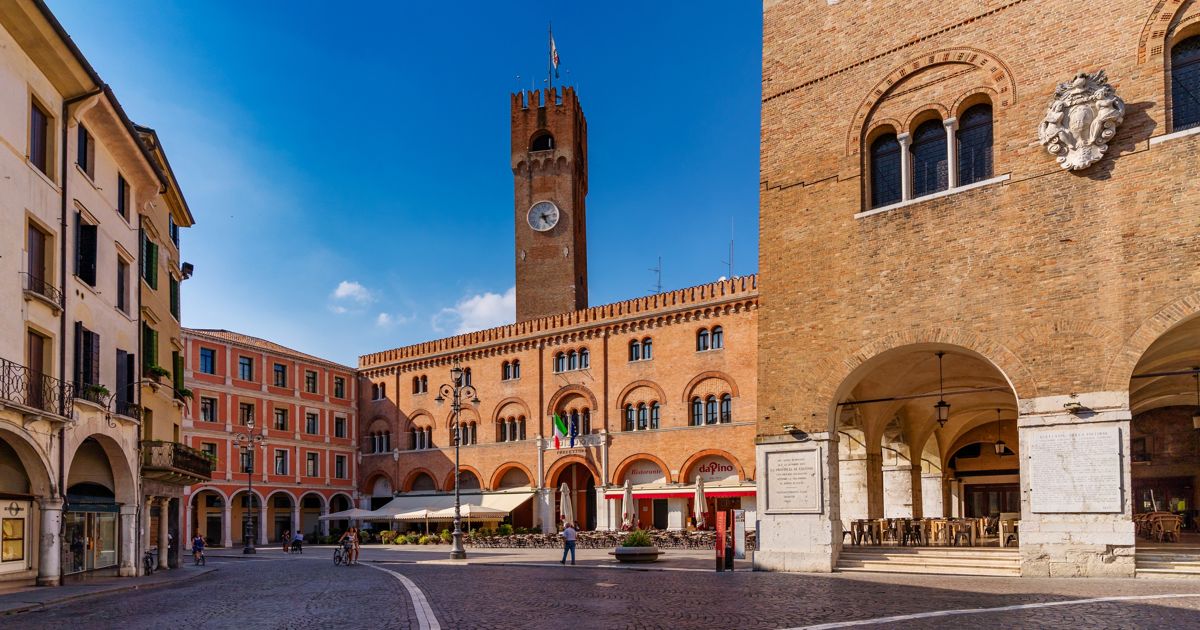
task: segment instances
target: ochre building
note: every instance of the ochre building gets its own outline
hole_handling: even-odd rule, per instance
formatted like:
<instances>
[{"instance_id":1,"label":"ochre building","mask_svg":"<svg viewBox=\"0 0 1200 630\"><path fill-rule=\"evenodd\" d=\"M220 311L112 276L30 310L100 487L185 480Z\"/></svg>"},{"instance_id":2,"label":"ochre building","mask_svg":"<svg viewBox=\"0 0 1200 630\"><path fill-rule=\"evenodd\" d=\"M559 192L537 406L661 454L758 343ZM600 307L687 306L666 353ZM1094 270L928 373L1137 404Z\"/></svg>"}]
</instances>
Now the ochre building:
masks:
<instances>
[{"instance_id":1,"label":"ochre building","mask_svg":"<svg viewBox=\"0 0 1200 630\"><path fill-rule=\"evenodd\" d=\"M754 420L757 416L756 354L758 290L754 275L588 308L585 209L587 186L587 125L575 91L568 89L517 93L511 98L517 316L515 324L361 356L359 363L362 462L358 479L364 507L393 512L443 506L454 487L455 418L440 386L450 384L452 366L461 367L479 402L466 401L460 416L460 487L476 503L504 508L512 525L555 530L563 496L570 496L578 524L589 529L618 529L627 521L644 528L683 529L700 513L736 508L747 510L750 524L755 510ZM698 478L707 486L705 505L698 511L693 501ZM625 505L621 497L627 483L632 485L635 505ZM566 429L556 445L553 422L557 414Z\"/></svg>"},{"instance_id":2,"label":"ochre building","mask_svg":"<svg viewBox=\"0 0 1200 630\"><path fill-rule=\"evenodd\" d=\"M1200 187L1195 172L1200 149L1200 4L1167 0L955 2L922 11L912 2L809 2L768 0L764 5L761 183L758 461L759 569L810 571L854 567L850 532L866 519L972 518L982 526L960 544L990 544L1015 573L1030 576L1130 576L1162 569L1141 555L1153 536L1181 524L1185 540L1196 529L1200 343Z\"/></svg>"}]
</instances>

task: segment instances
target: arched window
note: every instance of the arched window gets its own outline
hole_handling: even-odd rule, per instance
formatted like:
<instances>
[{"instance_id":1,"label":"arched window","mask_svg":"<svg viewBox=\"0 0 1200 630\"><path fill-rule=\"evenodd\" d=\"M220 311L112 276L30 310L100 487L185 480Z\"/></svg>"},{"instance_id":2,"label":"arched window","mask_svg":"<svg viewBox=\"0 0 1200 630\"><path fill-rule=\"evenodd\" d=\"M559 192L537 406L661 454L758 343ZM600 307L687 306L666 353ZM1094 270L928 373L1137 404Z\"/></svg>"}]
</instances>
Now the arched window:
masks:
<instances>
[{"instance_id":1,"label":"arched window","mask_svg":"<svg viewBox=\"0 0 1200 630\"><path fill-rule=\"evenodd\" d=\"M660 404L657 402L653 402L651 406L650 417L650 428L655 430L660 428Z\"/></svg>"},{"instance_id":2,"label":"arched window","mask_svg":"<svg viewBox=\"0 0 1200 630\"><path fill-rule=\"evenodd\" d=\"M509 362L506 361L502 363L502 380L510 380L512 372L511 371L511 366Z\"/></svg>"},{"instance_id":3,"label":"arched window","mask_svg":"<svg viewBox=\"0 0 1200 630\"><path fill-rule=\"evenodd\" d=\"M578 410L572 410L569 415L568 435L579 436L581 433L580 415Z\"/></svg>"},{"instance_id":4,"label":"arched window","mask_svg":"<svg viewBox=\"0 0 1200 630\"><path fill-rule=\"evenodd\" d=\"M988 179L992 176L992 152L993 138L991 105L985 103L972 106L959 117L956 135L958 159L958 172L957 183L961 186Z\"/></svg>"},{"instance_id":5,"label":"arched window","mask_svg":"<svg viewBox=\"0 0 1200 630\"><path fill-rule=\"evenodd\" d=\"M590 410L585 408L582 412L581 417L580 434L586 435L591 433L590 416Z\"/></svg>"},{"instance_id":6,"label":"arched window","mask_svg":"<svg viewBox=\"0 0 1200 630\"><path fill-rule=\"evenodd\" d=\"M1171 97L1172 131L1178 131L1200 126L1200 34L1183 40L1172 47L1171 54L1171 68L1172 88Z\"/></svg>"},{"instance_id":7,"label":"arched window","mask_svg":"<svg viewBox=\"0 0 1200 630\"><path fill-rule=\"evenodd\" d=\"M731 394L724 394L720 400L720 423L731 423L732 419L731 410Z\"/></svg>"},{"instance_id":8,"label":"arched window","mask_svg":"<svg viewBox=\"0 0 1200 630\"><path fill-rule=\"evenodd\" d=\"M634 431L635 415L633 404L628 404L625 406L625 410L624 431Z\"/></svg>"},{"instance_id":9,"label":"arched window","mask_svg":"<svg viewBox=\"0 0 1200 630\"><path fill-rule=\"evenodd\" d=\"M567 370L574 370L578 369L578 353L573 350L568 353L567 358Z\"/></svg>"},{"instance_id":10,"label":"arched window","mask_svg":"<svg viewBox=\"0 0 1200 630\"><path fill-rule=\"evenodd\" d=\"M723 348L723 328L720 326L714 326L711 331L711 349L718 349Z\"/></svg>"},{"instance_id":11,"label":"arched window","mask_svg":"<svg viewBox=\"0 0 1200 630\"><path fill-rule=\"evenodd\" d=\"M373 400L377 400L380 398L379 393L379 384L372 384L371 388L372 398Z\"/></svg>"},{"instance_id":12,"label":"arched window","mask_svg":"<svg viewBox=\"0 0 1200 630\"><path fill-rule=\"evenodd\" d=\"M642 348L641 356L643 360L651 360L653 357L652 351L653 343L651 338L647 337L648 338L643 339L641 344Z\"/></svg>"},{"instance_id":13,"label":"arched window","mask_svg":"<svg viewBox=\"0 0 1200 630\"><path fill-rule=\"evenodd\" d=\"M638 404L637 413L637 430L644 430L648 429L648 411L647 407L644 403Z\"/></svg>"},{"instance_id":14,"label":"arched window","mask_svg":"<svg viewBox=\"0 0 1200 630\"><path fill-rule=\"evenodd\" d=\"M477 422L471 422L469 426L470 426L470 444L478 444L477 435Z\"/></svg>"},{"instance_id":15,"label":"arched window","mask_svg":"<svg viewBox=\"0 0 1200 630\"><path fill-rule=\"evenodd\" d=\"M564 352L560 352L555 355L554 364L554 372L564 372L566 369L566 360Z\"/></svg>"},{"instance_id":16,"label":"arched window","mask_svg":"<svg viewBox=\"0 0 1200 630\"><path fill-rule=\"evenodd\" d=\"M698 397L694 397L692 400L691 421L691 425L695 426L699 426L703 424L703 401Z\"/></svg>"},{"instance_id":17,"label":"arched window","mask_svg":"<svg viewBox=\"0 0 1200 630\"><path fill-rule=\"evenodd\" d=\"M518 420L519 440L526 440L526 421L524 417L520 417Z\"/></svg>"},{"instance_id":18,"label":"arched window","mask_svg":"<svg viewBox=\"0 0 1200 630\"><path fill-rule=\"evenodd\" d=\"M900 145L894 133L887 133L874 140L870 147L871 207L876 208L900 202L902 195Z\"/></svg>"},{"instance_id":19,"label":"arched window","mask_svg":"<svg viewBox=\"0 0 1200 630\"><path fill-rule=\"evenodd\" d=\"M541 151L552 150L554 147L554 138L550 133L542 131L538 133L532 138L530 146L530 151Z\"/></svg>"},{"instance_id":20,"label":"arched window","mask_svg":"<svg viewBox=\"0 0 1200 630\"><path fill-rule=\"evenodd\" d=\"M414 376L413 379L412 393L417 394L421 393L420 376Z\"/></svg>"},{"instance_id":21,"label":"arched window","mask_svg":"<svg viewBox=\"0 0 1200 630\"><path fill-rule=\"evenodd\" d=\"M705 351L709 349L709 331L705 328L701 328L697 334L696 347L697 351Z\"/></svg>"},{"instance_id":22,"label":"arched window","mask_svg":"<svg viewBox=\"0 0 1200 630\"><path fill-rule=\"evenodd\" d=\"M511 373L513 379L519 379L521 375L520 374L520 364L519 360L513 360L511 364Z\"/></svg>"},{"instance_id":23,"label":"arched window","mask_svg":"<svg viewBox=\"0 0 1200 630\"><path fill-rule=\"evenodd\" d=\"M580 355L579 364L580 369L588 369L590 366L590 353L588 349L585 348L580 351Z\"/></svg>"},{"instance_id":24,"label":"arched window","mask_svg":"<svg viewBox=\"0 0 1200 630\"><path fill-rule=\"evenodd\" d=\"M713 396L709 395L705 401L705 424L711 425L718 423L718 412L717 399Z\"/></svg>"},{"instance_id":25,"label":"arched window","mask_svg":"<svg viewBox=\"0 0 1200 630\"><path fill-rule=\"evenodd\" d=\"M391 451L392 449L390 441L390 431L386 431L384 434L384 451L387 452Z\"/></svg>"},{"instance_id":26,"label":"arched window","mask_svg":"<svg viewBox=\"0 0 1200 630\"><path fill-rule=\"evenodd\" d=\"M915 198L948 189L948 177L946 127L940 119L925 121L913 133L910 150L912 155L912 194Z\"/></svg>"},{"instance_id":27,"label":"arched window","mask_svg":"<svg viewBox=\"0 0 1200 630\"><path fill-rule=\"evenodd\" d=\"M379 383L379 394L380 392L379 398L381 399L386 398L387 394L386 393L386 383Z\"/></svg>"},{"instance_id":28,"label":"arched window","mask_svg":"<svg viewBox=\"0 0 1200 630\"><path fill-rule=\"evenodd\" d=\"M462 381L463 386L472 386L472 375L471 368L468 367L463 370Z\"/></svg>"},{"instance_id":29,"label":"arched window","mask_svg":"<svg viewBox=\"0 0 1200 630\"><path fill-rule=\"evenodd\" d=\"M629 361L637 361L641 359L641 343L636 339L629 342Z\"/></svg>"}]
</instances>

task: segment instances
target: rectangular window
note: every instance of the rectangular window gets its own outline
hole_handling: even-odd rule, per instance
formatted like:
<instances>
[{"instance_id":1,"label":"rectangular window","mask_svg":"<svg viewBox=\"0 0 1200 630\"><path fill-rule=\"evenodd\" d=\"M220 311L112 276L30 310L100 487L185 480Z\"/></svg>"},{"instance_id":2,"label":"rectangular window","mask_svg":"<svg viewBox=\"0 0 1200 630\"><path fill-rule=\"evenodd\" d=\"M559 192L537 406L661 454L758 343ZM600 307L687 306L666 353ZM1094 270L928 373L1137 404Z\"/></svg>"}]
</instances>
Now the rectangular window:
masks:
<instances>
[{"instance_id":1,"label":"rectangular window","mask_svg":"<svg viewBox=\"0 0 1200 630\"><path fill-rule=\"evenodd\" d=\"M123 259L118 256L117 269L117 308L123 312L129 313L129 292L128 288L129 278L129 264Z\"/></svg>"},{"instance_id":2,"label":"rectangular window","mask_svg":"<svg viewBox=\"0 0 1200 630\"><path fill-rule=\"evenodd\" d=\"M143 230L141 233L141 271L142 277L152 289L157 290L159 247Z\"/></svg>"},{"instance_id":3,"label":"rectangular window","mask_svg":"<svg viewBox=\"0 0 1200 630\"><path fill-rule=\"evenodd\" d=\"M142 329L143 372L150 368L158 366L157 356L158 342L158 332L143 321Z\"/></svg>"},{"instance_id":4,"label":"rectangular window","mask_svg":"<svg viewBox=\"0 0 1200 630\"><path fill-rule=\"evenodd\" d=\"M90 286L95 287L96 283L98 229L96 225L84 222L81 214L76 212L76 276Z\"/></svg>"},{"instance_id":5,"label":"rectangular window","mask_svg":"<svg viewBox=\"0 0 1200 630\"><path fill-rule=\"evenodd\" d=\"M254 452L252 448L248 448L241 451L240 456L241 472L246 473L252 473L254 469Z\"/></svg>"},{"instance_id":6,"label":"rectangular window","mask_svg":"<svg viewBox=\"0 0 1200 630\"><path fill-rule=\"evenodd\" d=\"M284 450L276 450L274 459L275 465L275 474L280 475L284 475L288 474L288 460L287 462L288 451Z\"/></svg>"},{"instance_id":7,"label":"rectangular window","mask_svg":"<svg viewBox=\"0 0 1200 630\"><path fill-rule=\"evenodd\" d=\"M180 321L180 282L172 274L169 278L169 304L170 312L176 321Z\"/></svg>"},{"instance_id":8,"label":"rectangular window","mask_svg":"<svg viewBox=\"0 0 1200 630\"><path fill-rule=\"evenodd\" d=\"M201 445L201 451L207 454L212 459L215 461L217 457L217 444L209 442L202 442Z\"/></svg>"},{"instance_id":9,"label":"rectangular window","mask_svg":"<svg viewBox=\"0 0 1200 630\"><path fill-rule=\"evenodd\" d=\"M51 116L37 103L31 101L29 159L36 168L50 177L51 163L50 157L51 137Z\"/></svg>"},{"instance_id":10,"label":"rectangular window","mask_svg":"<svg viewBox=\"0 0 1200 630\"><path fill-rule=\"evenodd\" d=\"M335 417L334 436L338 438L346 438L346 417L337 416Z\"/></svg>"},{"instance_id":11,"label":"rectangular window","mask_svg":"<svg viewBox=\"0 0 1200 630\"><path fill-rule=\"evenodd\" d=\"M239 366L238 379L245 381L253 381L253 360L251 357L239 356Z\"/></svg>"},{"instance_id":12,"label":"rectangular window","mask_svg":"<svg viewBox=\"0 0 1200 630\"><path fill-rule=\"evenodd\" d=\"M217 422L217 399L206 397L201 397L200 402L201 420L207 422Z\"/></svg>"},{"instance_id":13,"label":"rectangular window","mask_svg":"<svg viewBox=\"0 0 1200 630\"><path fill-rule=\"evenodd\" d=\"M178 250L180 243L180 239L179 226L175 222L173 216L168 216L169 226L169 235L172 241Z\"/></svg>"},{"instance_id":14,"label":"rectangular window","mask_svg":"<svg viewBox=\"0 0 1200 630\"><path fill-rule=\"evenodd\" d=\"M239 403L239 421L242 426L247 426L253 422L254 416L254 405L251 403Z\"/></svg>"},{"instance_id":15,"label":"rectangular window","mask_svg":"<svg viewBox=\"0 0 1200 630\"><path fill-rule=\"evenodd\" d=\"M100 365L100 335L89 330L80 322L76 322L74 351L75 365L75 382L78 393L86 397L87 391L79 392L79 389L92 385L99 385Z\"/></svg>"},{"instance_id":16,"label":"rectangular window","mask_svg":"<svg viewBox=\"0 0 1200 630\"><path fill-rule=\"evenodd\" d=\"M334 397L342 399L346 398L345 393L345 379L342 377L335 377L334 382Z\"/></svg>"},{"instance_id":17,"label":"rectangular window","mask_svg":"<svg viewBox=\"0 0 1200 630\"><path fill-rule=\"evenodd\" d=\"M287 409L274 409L274 429L281 431L286 431L288 428L288 414Z\"/></svg>"},{"instance_id":18,"label":"rectangular window","mask_svg":"<svg viewBox=\"0 0 1200 630\"><path fill-rule=\"evenodd\" d=\"M318 393L317 382L317 372L305 370L305 391L314 394Z\"/></svg>"},{"instance_id":19,"label":"rectangular window","mask_svg":"<svg viewBox=\"0 0 1200 630\"><path fill-rule=\"evenodd\" d=\"M346 456L342 455L335 455L335 478L340 479L346 479Z\"/></svg>"},{"instance_id":20,"label":"rectangular window","mask_svg":"<svg viewBox=\"0 0 1200 630\"><path fill-rule=\"evenodd\" d=\"M215 350L208 348L200 348L200 372L207 374L215 374Z\"/></svg>"},{"instance_id":21,"label":"rectangular window","mask_svg":"<svg viewBox=\"0 0 1200 630\"><path fill-rule=\"evenodd\" d=\"M317 453L306 453L306 477L319 477L319 457Z\"/></svg>"},{"instance_id":22,"label":"rectangular window","mask_svg":"<svg viewBox=\"0 0 1200 630\"><path fill-rule=\"evenodd\" d=\"M94 168L95 164L94 141L91 135L83 124L78 125L78 134L77 151L78 149L77 162L78 166L86 173L88 177L94 179Z\"/></svg>"},{"instance_id":23,"label":"rectangular window","mask_svg":"<svg viewBox=\"0 0 1200 630\"><path fill-rule=\"evenodd\" d=\"M130 197L130 187L122 174L118 173L117 180L117 212L128 221L129 215L129 209L131 204Z\"/></svg>"},{"instance_id":24,"label":"rectangular window","mask_svg":"<svg viewBox=\"0 0 1200 630\"><path fill-rule=\"evenodd\" d=\"M44 295L48 292L45 288L51 275L48 265L49 236L31 222L28 226L27 237L28 272L32 280L29 289Z\"/></svg>"},{"instance_id":25,"label":"rectangular window","mask_svg":"<svg viewBox=\"0 0 1200 630\"><path fill-rule=\"evenodd\" d=\"M132 418L132 407L135 397L136 364L134 355L117 348L115 363L116 384L115 399L116 412Z\"/></svg>"},{"instance_id":26,"label":"rectangular window","mask_svg":"<svg viewBox=\"0 0 1200 630\"><path fill-rule=\"evenodd\" d=\"M319 418L317 413L306 413L306 422L305 433L311 435L315 435L319 433Z\"/></svg>"},{"instance_id":27,"label":"rectangular window","mask_svg":"<svg viewBox=\"0 0 1200 630\"><path fill-rule=\"evenodd\" d=\"M25 559L25 534L26 518L3 518L0 522L0 561L7 562L21 561Z\"/></svg>"},{"instance_id":28,"label":"rectangular window","mask_svg":"<svg viewBox=\"0 0 1200 630\"><path fill-rule=\"evenodd\" d=\"M287 387L287 368L285 364L275 363L273 367L274 381L274 386L279 387Z\"/></svg>"}]
</instances>

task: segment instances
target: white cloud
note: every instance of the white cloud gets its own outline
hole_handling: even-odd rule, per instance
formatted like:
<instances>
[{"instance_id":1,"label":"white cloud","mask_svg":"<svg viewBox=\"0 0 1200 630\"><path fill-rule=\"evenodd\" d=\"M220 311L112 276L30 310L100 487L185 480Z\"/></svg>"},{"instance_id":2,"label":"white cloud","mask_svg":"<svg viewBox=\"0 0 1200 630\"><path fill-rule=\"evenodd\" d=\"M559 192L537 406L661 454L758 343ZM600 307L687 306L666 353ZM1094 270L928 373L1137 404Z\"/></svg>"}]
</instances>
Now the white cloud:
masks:
<instances>
[{"instance_id":1,"label":"white cloud","mask_svg":"<svg viewBox=\"0 0 1200 630\"><path fill-rule=\"evenodd\" d=\"M346 307L334 304L329 306L330 311L336 314L344 314L348 312L348 310Z\"/></svg>"},{"instance_id":2,"label":"white cloud","mask_svg":"<svg viewBox=\"0 0 1200 630\"><path fill-rule=\"evenodd\" d=\"M376 318L376 325L383 328L389 328L393 326L407 324L415 319L415 315L391 314L384 312L380 312Z\"/></svg>"},{"instance_id":3,"label":"white cloud","mask_svg":"<svg viewBox=\"0 0 1200 630\"><path fill-rule=\"evenodd\" d=\"M362 305L368 304L374 300L372 293L364 286L356 281L349 281L343 280L336 287L331 296L334 300L349 301Z\"/></svg>"},{"instance_id":4,"label":"white cloud","mask_svg":"<svg viewBox=\"0 0 1200 630\"><path fill-rule=\"evenodd\" d=\"M502 294L487 292L462 299L452 308L444 308L432 318L432 326L435 331L444 332L452 328L455 335L512 323L515 319L515 286L510 288Z\"/></svg>"}]
</instances>

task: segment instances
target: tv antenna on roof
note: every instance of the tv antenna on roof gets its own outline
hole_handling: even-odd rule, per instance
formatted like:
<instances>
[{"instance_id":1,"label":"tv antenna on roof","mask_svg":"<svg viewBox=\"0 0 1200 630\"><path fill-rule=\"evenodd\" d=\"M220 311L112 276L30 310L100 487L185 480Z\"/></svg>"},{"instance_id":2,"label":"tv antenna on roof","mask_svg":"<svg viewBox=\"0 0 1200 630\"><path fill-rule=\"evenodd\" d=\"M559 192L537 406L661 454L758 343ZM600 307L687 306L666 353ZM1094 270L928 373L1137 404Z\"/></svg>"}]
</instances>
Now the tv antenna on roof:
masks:
<instances>
[{"instance_id":1,"label":"tv antenna on roof","mask_svg":"<svg viewBox=\"0 0 1200 630\"><path fill-rule=\"evenodd\" d=\"M648 269L656 274L656 282L654 288L649 292L653 294L662 294L662 267L661 256L659 256L657 260L657 266L654 268Z\"/></svg>"}]
</instances>

